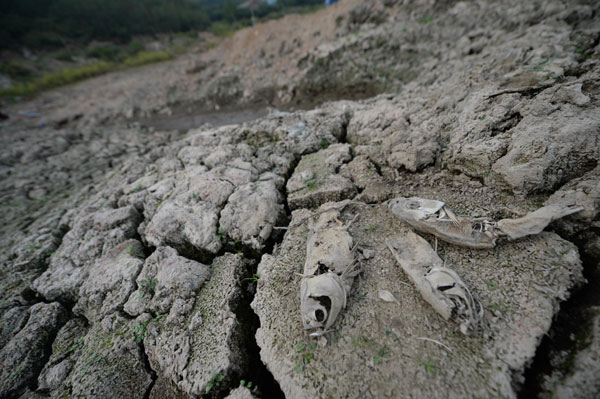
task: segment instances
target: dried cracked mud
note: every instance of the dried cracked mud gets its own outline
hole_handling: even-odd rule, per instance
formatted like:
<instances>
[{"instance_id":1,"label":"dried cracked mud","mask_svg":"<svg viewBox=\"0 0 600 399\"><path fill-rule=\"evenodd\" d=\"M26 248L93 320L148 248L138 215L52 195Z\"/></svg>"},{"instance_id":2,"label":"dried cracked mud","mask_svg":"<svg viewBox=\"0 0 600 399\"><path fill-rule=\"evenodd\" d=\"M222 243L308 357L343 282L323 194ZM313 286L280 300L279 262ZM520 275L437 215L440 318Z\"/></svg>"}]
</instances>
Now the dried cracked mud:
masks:
<instances>
[{"instance_id":1,"label":"dried cracked mud","mask_svg":"<svg viewBox=\"0 0 600 399\"><path fill-rule=\"evenodd\" d=\"M0 397L5 398L234 398L499 397L586 398L599 396L600 299L593 288L600 280L600 28L598 3L589 1L472 2L348 1L307 16L291 16L237 33L212 52L185 56L169 63L95 79L2 109L10 118L0 133L0 216ZM499 219L519 217L544 205L569 202L584 210L555 222L540 234L512 241L500 240L494 249L467 249L422 234L448 266L457 272L484 308L483 320L471 335L463 335L458 324L443 319L421 297L387 247L386 240L401 240L412 228L388 211L388 199L413 196L442 200L459 215ZM300 289L310 227L324 206L340 206L340 222L347 226L360 259L360 271L347 294L347 303L328 333L315 340L301 328ZM226 106L250 109L261 101L286 108L241 124L198 125L188 130L146 128L134 120L169 114L173 109L206 110ZM23 127L20 110L42 108L48 120L46 128ZM336 99L299 112L290 110L294 103ZM394 301L381 300L382 290L391 294Z\"/></svg>"}]
</instances>

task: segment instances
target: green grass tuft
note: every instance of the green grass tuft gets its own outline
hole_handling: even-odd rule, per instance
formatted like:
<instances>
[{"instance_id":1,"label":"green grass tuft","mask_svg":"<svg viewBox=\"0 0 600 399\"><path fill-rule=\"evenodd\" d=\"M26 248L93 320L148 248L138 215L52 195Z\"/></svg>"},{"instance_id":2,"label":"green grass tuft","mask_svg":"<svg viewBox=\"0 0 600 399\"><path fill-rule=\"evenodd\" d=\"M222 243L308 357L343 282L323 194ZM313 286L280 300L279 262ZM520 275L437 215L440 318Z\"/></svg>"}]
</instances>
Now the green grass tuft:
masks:
<instances>
[{"instance_id":1,"label":"green grass tuft","mask_svg":"<svg viewBox=\"0 0 600 399\"><path fill-rule=\"evenodd\" d=\"M236 23L220 22L215 22L210 26L210 30L215 36L222 37L228 37L233 35L236 31L245 27L247 27L241 23L237 22Z\"/></svg>"},{"instance_id":2,"label":"green grass tuft","mask_svg":"<svg viewBox=\"0 0 600 399\"><path fill-rule=\"evenodd\" d=\"M135 55L124 59L123 64L126 67L134 67L157 62L165 61L173 58L172 54L166 51L156 51L152 52L148 51L140 51Z\"/></svg>"},{"instance_id":3,"label":"green grass tuft","mask_svg":"<svg viewBox=\"0 0 600 399\"><path fill-rule=\"evenodd\" d=\"M7 89L0 90L0 97L18 97L29 96L42 91L72 83L102 74L112 69L113 64L104 61L100 61L95 63L73 68L65 68L58 72L50 73L34 79L26 83L21 83Z\"/></svg>"}]
</instances>

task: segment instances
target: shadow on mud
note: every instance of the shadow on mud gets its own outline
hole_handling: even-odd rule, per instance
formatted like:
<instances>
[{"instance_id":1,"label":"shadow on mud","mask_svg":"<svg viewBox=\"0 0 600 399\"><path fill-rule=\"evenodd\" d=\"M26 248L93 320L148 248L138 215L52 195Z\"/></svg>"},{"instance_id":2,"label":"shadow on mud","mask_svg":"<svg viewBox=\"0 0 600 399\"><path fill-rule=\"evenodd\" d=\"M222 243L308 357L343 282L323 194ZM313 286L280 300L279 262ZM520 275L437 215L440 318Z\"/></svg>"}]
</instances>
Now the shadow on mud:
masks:
<instances>
[{"instance_id":1,"label":"shadow on mud","mask_svg":"<svg viewBox=\"0 0 600 399\"><path fill-rule=\"evenodd\" d=\"M171 106L171 115L155 114L147 118L137 120L140 125L158 130L187 130L197 128L207 124L213 127L235 124L240 124L262 118L274 112L285 112L304 111L319 108L326 102L346 100L353 101L371 98L383 92L382 88L375 86L365 86L353 91L345 89L329 90L318 92L308 90L301 95L297 95L292 101L286 104L278 104L272 101L254 104L224 106L219 109L208 109L205 105L193 104L184 104Z\"/></svg>"}]
</instances>

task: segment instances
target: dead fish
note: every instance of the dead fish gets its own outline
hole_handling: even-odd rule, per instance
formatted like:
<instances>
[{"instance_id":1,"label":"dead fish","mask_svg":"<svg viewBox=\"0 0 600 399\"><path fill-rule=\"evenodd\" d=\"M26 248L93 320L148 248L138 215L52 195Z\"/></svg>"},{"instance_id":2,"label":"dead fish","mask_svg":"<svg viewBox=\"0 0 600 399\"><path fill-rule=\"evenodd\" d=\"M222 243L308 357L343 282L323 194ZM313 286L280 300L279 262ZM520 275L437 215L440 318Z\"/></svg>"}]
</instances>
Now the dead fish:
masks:
<instances>
[{"instance_id":1,"label":"dead fish","mask_svg":"<svg viewBox=\"0 0 600 399\"><path fill-rule=\"evenodd\" d=\"M302 322L305 330L311 331L310 335L318 337L330 329L341 311L346 306L347 294L351 287L355 276L359 273L353 247L353 241L347 229L338 218L340 212L336 209L331 209L320 213L317 221L310 224L310 232L307 242L307 252L300 292Z\"/></svg>"},{"instance_id":2,"label":"dead fish","mask_svg":"<svg viewBox=\"0 0 600 399\"><path fill-rule=\"evenodd\" d=\"M388 206L392 213L410 225L418 231L432 234L445 241L457 245L475 248L491 248L495 246L495 242L497 237L494 233L494 225L481 220L478 226L474 226L473 221L466 218L458 217L446 206L444 202L413 197L411 198L397 198L389 201Z\"/></svg>"},{"instance_id":3,"label":"dead fish","mask_svg":"<svg viewBox=\"0 0 600 399\"><path fill-rule=\"evenodd\" d=\"M465 284L455 271L444 266L442 261L426 240L409 230L401 240L389 240L385 242L398 263L418 290L425 301L429 303L434 309L439 314L446 320L452 320L458 323L463 334L468 335L476 328L483 316L483 307L473 296Z\"/></svg>"},{"instance_id":4,"label":"dead fish","mask_svg":"<svg viewBox=\"0 0 600 399\"><path fill-rule=\"evenodd\" d=\"M552 204L538 209L521 218L513 219L503 219L497 222L497 229L504 235L511 239L517 239L525 236L539 234L553 221L572 214L582 211L584 207L579 207L574 204Z\"/></svg>"},{"instance_id":5,"label":"dead fish","mask_svg":"<svg viewBox=\"0 0 600 399\"><path fill-rule=\"evenodd\" d=\"M432 234L444 241L457 245L474 248L491 248L495 247L497 239L505 237L515 239L530 235L539 234L552 221L582 210L583 208L570 205L549 205L518 219L503 219L497 222L488 218L472 218L456 216L452 210L446 206L444 202L415 197L407 198L400 197L389 201L388 206L392 213L410 225L418 231Z\"/></svg>"}]
</instances>

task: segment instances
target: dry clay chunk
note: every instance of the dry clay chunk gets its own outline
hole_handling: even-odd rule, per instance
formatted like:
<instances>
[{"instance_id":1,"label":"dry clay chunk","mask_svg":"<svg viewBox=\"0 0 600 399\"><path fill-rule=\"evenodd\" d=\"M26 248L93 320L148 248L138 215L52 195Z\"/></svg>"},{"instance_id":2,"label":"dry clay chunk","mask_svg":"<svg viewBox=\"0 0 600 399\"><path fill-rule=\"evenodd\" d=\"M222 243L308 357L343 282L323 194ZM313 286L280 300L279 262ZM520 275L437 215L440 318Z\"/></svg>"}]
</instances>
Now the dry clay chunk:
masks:
<instances>
[{"instance_id":1,"label":"dry clay chunk","mask_svg":"<svg viewBox=\"0 0 600 399\"><path fill-rule=\"evenodd\" d=\"M60 303L55 302L50 304L40 303L32 306L29 310L29 318L26 325L16 334L10 340L0 351L0 398L10 398L33 382L44 365L43 360L50 355L50 346L55 334L64 322L67 315L66 309Z\"/></svg>"},{"instance_id":2,"label":"dry clay chunk","mask_svg":"<svg viewBox=\"0 0 600 399\"><path fill-rule=\"evenodd\" d=\"M206 202L200 202L192 204L183 204L173 201L167 201L160 206L145 230L145 237L148 243L154 246L170 246L181 252L201 251L211 254L217 253L221 247L221 243L217 238L217 225L218 221L217 210L215 206Z\"/></svg>"},{"instance_id":3,"label":"dry clay chunk","mask_svg":"<svg viewBox=\"0 0 600 399\"><path fill-rule=\"evenodd\" d=\"M137 290L132 293L124 307L125 312L133 316L137 316L145 312L150 312L156 314L169 314L169 320L181 320L192 309L197 291L201 288L210 275L210 268L203 264L178 255L177 251L169 247L159 247L144 263L143 269L137 277Z\"/></svg>"},{"instance_id":4,"label":"dry clay chunk","mask_svg":"<svg viewBox=\"0 0 600 399\"><path fill-rule=\"evenodd\" d=\"M135 288L135 280L143 265L144 250L140 242L136 240L128 240L118 246L105 257L98 260L91 269L88 277L80 288L80 298L73 310L76 314L83 314L89 321L100 321L107 315L121 309Z\"/></svg>"},{"instance_id":5,"label":"dry clay chunk","mask_svg":"<svg viewBox=\"0 0 600 399\"><path fill-rule=\"evenodd\" d=\"M60 298L71 301L77 301L80 287L89 272L89 267L119 244L135 236L137 227L142 217L132 205L121 208L113 209L103 209L88 215L80 216L72 229L65 236L61 245L51 258L49 268L38 278L32 284L32 288L49 300Z\"/></svg>"},{"instance_id":6,"label":"dry clay chunk","mask_svg":"<svg viewBox=\"0 0 600 399\"><path fill-rule=\"evenodd\" d=\"M214 374L225 376L221 385L226 386L231 377L242 372L245 362L245 352L242 342L242 327L233 309L242 296L241 280L246 270L246 262L241 255L227 254L215 259L211 266L211 276L195 296L195 303L188 313L177 323L170 323L169 318L160 317L147 321L147 333L144 337L144 346L152 369L170 380L181 391L190 395L203 395Z\"/></svg>"},{"instance_id":7,"label":"dry clay chunk","mask_svg":"<svg viewBox=\"0 0 600 399\"><path fill-rule=\"evenodd\" d=\"M63 384L82 352L84 341L88 328L84 319L75 318L68 321L59 331L52 345L52 354L38 377L38 390L45 391L55 391L61 389L66 389L66 384ZM58 391L52 393L57 395Z\"/></svg>"},{"instance_id":8,"label":"dry clay chunk","mask_svg":"<svg viewBox=\"0 0 600 399\"><path fill-rule=\"evenodd\" d=\"M141 348L136 341L144 334L144 324L139 321L126 319L114 313L93 324L83 342L81 353L77 360L69 377L72 388L71 397L81 399L86 398L125 398L142 399L153 380L146 368Z\"/></svg>"},{"instance_id":9,"label":"dry clay chunk","mask_svg":"<svg viewBox=\"0 0 600 399\"><path fill-rule=\"evenodd\" d=\"M337 201L353 197L358 192L351 180L338 174L340 167L352 159L350 144L334 144L327 148L311 154L303 156L287 184L286 189L288 193L288 202L291 209L316 207L330 201Z\"/></svg>"},{"instance_id":10,"label":"dry clay chunk","mask_svg":"<svg viewBox=\"0 0 600 399\"><path fill-rule=\"evenodd\" d=\"M261 250L272 235L274 227L285 218L285 213L282 196L272 180L245 184L237 189L231 196L227 204L221 213L220 226L231 238L251 247L255 250Z\"/></svg>"}]
</instances>

